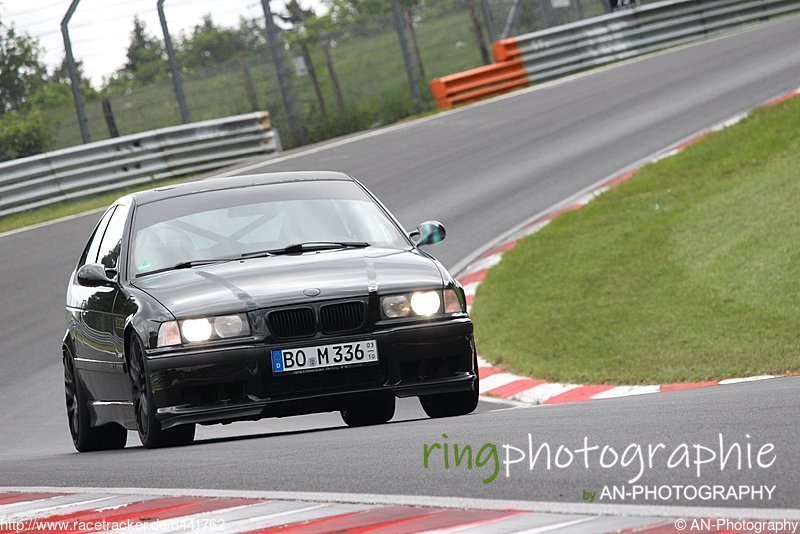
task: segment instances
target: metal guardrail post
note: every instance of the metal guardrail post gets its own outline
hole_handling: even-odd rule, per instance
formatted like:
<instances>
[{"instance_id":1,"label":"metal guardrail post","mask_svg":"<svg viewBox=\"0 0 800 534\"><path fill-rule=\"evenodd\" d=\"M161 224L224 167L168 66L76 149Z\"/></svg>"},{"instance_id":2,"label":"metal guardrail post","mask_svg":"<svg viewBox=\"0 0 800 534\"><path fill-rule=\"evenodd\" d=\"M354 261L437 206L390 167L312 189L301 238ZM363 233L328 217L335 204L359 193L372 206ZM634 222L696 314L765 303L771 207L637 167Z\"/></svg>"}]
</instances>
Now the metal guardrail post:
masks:
<instances>
[{"instance_id":1,"label":"metal guardrail post","mask_svg":"<svg viewBox=\"0 0 800 534\"><path fill-rule=\"evenodd\" d=\"M283 44L277 34L277 29L274 23L273 16L270 5L270 0L261 0L263 10L265 18L265 27L279 83L279 86L284 104L288 117L289 124L292 135L296 143L304 144L306 140L305 132L303 127L300 123L299 118L295 104L293 90L290 75L286 68Z\"/></svg>"},{"instance_id":2,"label":"metal guardrail post","mask_svg":"<svg viewBox=\"0 0 800 534\"><path fill-rule=\"evenodd\" d=\"M406 39L404 28L404 22L402 10L398 0L391 0L392 11L395 24L406 69L411 95L414 101L415 111L418 115L423 109L418 82Z\"/></svg>"},{"instance_id":3,"label":"metal guardrail post","mask_svg":"<svg viewBox=\"0 0 800 534\"><path fill-rule=\"evenodd\" d=\"M182 122L186 124L190 122L190 117L187 105L183 84L182 76L178 65L172 40L169 32L167 20L164 11L164 0L158 0L157 4L157 8L164 39L166 52L168 57L168 61L175 93L179 108Z\"/></svg>"},{"instance_id":4,"label":"metal guardrail post","mask_svg":"<svg viewBox=\"0 0 800 534\"><path fill-rule=\"evenodd\" d=\"M490 43L494 43L497 39L496 38L496 34L494 26L494 23L490 7L487 0L480 0L480 2L487 31L487 36Z\"/></svg>"},{"instance_id":5,"label":"metal guardrail post","mask_svg":"<svg viewBox=\"0 0 800 534\"><path fill-rule=\"evenodd\" d=\"M80 1L81 0L73 0L61 22L61 29L65 50L66 59L73 95L80 132L84 144L91 142L82 91L80 85L80 80L73 54L71 42L68 27L70 21Z\"/></svg>"}]
</instances>

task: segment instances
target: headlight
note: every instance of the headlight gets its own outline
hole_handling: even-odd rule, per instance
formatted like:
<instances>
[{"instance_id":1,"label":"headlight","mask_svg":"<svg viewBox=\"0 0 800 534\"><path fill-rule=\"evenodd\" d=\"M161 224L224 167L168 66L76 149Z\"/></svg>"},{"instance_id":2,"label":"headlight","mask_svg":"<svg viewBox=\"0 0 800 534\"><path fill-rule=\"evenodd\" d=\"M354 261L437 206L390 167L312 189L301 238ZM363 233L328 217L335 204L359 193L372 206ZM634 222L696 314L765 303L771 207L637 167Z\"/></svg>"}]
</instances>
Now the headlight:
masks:
<instances>
[{"instance_id":1,"label":"headlight","mask_svg":"<svg viewBox=\"0 0 800 534\"><path fill-rule=\"evenodd\" d=\"M197 342L206 341L210 339L212 332L212 328L208 319L202 318L204 319L195 319L185 320L181 322L181 330L184 338L190 342Z\"/></svg>"},{"instance_id":2,"label":"headlight","mask_svg":"<svg viewBox=\"0 0 800 534\"><path fill-rule=\"evenodd\" d=\"M243 314L231 315L207 318L188 319L180 321L180 333L187 342L193 343L218 340L245 336L250 334L250 329L247 317Z\"/></svg>"},{"instance_id":3,"label":"headlight","mask_svg":"<svg viewBox=\"0 0 800 534\"><path fill-rule=\"evenodd\" d=\"M413 316L431 316L441 311L441 291L425 291L399 295L386 296L381 299L384 316L388 318L399 318Z\"/></svg>"},{"instance_id":4,"label":"headlight","mask_svg":"<svg viewBox=\"0 0 800 534\"><path fill-rule=\"evenodd\" d=\"M432 315L439 311L441 302L440 293L436 291L432 291L428 292L413 293L410 300L412 309L417 315L426 316Z\"/></svg>"}]
</instances>

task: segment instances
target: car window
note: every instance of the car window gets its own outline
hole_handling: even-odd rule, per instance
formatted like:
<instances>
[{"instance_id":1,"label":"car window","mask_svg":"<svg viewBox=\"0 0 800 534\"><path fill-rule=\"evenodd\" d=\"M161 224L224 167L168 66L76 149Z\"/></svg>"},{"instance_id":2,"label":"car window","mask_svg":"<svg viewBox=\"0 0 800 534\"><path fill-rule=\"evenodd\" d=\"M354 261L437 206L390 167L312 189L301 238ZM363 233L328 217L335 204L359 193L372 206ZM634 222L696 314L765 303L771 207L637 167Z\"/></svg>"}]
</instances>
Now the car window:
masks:
<instances>
[{"instance_id":1,"label":"car window","mask_svg":"<svg viewBox=\"0 0 800 534\"><path fill-rule=\"evenodd\" d=\"M102 264L108 269L116 269L121 247L121 243L128 211L124 206L118 206L109 221L109 223L100 245L98 253L98 263Z\"/></svg>"},{"instance_id":2,"label":"car window","mask_svg":"<svg viewBox=\"0 0 800 534\"><path fill-rule=\"evenodd\" d=\"M207 191L165 199L138 206L132 231L130 271L132 276L194 260L237 257L250 252L282 248L293 244L307 242L366 242L375 247L404 248L411 245L405 236L378 204L355 183L344 181L310 181L260 185L234 189Z\"/></svg>"},{"instance_id":3,"label":"car window","mask_svg":"<svg viewBox=\"0 0 800 534\"><path fill-rule=\"evenodd\" d=\"M87 263L96 263L99 248L107 227L109 220L117 207L112 207L103 215L87 245L81 260L80 265L81 266Z\"/></svg>"}]
</instances>

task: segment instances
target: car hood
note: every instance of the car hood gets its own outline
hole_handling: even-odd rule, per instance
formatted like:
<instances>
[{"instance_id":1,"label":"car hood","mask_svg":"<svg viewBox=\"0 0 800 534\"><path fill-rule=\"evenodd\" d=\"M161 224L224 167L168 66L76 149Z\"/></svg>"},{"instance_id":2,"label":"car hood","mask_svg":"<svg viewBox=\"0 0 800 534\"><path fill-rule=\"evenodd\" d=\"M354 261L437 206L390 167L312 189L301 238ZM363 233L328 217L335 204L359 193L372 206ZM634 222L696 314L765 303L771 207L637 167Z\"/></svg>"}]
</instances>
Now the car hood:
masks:
<instances>
[{"instance_id":1,"label":"car hood","mask_svg":"<svg viewBox=\"0 0 800 534\"><path fill-rule=\"evenodd\" d=\"M297 303L319 299L344 298L368 295L371 290L384 294L443 287L443 278L436 261L415 250L385 249L371 247L363 249L348 249L250 259L159 273L133 280L133 285L150 294L178 318L233 312ZM305 296L304 291L317 289L321 293L314 297Z\"/></svg>"}]
</instances>

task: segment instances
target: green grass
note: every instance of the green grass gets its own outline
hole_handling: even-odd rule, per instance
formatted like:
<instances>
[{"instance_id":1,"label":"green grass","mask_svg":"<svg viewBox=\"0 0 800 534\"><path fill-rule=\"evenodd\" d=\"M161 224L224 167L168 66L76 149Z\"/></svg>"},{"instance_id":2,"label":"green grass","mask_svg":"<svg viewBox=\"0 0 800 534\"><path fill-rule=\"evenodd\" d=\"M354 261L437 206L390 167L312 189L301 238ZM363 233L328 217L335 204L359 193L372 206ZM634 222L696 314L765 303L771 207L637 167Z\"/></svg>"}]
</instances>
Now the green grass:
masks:
<instances>
[{"instance_id":1,"label":"green grass","mask_svg":"<svg viewBox=\"0 0 800 534\"><path fill-rule=\"evenodd\" d=\"M553 381L585 383L661 383L796 372L800 369L800 215L797 204L800 194L800 97L778 106L753 113L746 121L704 139L677 156L646 166L635 176L582 209L562 215L538 233L523 240L490 273L478 292L473 310L478 348L487 358L517 372Z\"/></svg>"}]
</instances>

